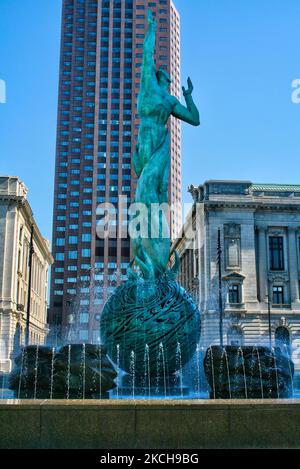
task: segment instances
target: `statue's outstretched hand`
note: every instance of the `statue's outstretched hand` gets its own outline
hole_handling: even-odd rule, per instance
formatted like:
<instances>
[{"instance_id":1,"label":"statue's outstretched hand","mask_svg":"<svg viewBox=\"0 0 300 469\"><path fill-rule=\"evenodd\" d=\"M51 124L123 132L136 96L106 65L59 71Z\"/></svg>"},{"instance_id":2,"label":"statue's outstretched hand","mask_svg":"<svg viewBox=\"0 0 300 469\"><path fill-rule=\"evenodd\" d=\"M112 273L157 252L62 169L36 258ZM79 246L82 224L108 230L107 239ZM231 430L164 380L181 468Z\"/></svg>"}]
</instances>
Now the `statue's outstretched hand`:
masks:
<instances>
[{"instance_id":1,"label":"statue's outstretched hand","mask_svg":"<svg viewBox=\"0 0 300 469\"><path fill-rule=\"evenodd\" d=\"M188 89L186 90L184 86L182 88L183 94L184 96L191 95L193 91L193 85L191 80L189 76L187 81L188 85Z\"/></svg>"},{"instance_id":2,"label":"statue's outstretched hand","mask_svg":"<svg viewBox=\"0 0 300 469\"><path fill-rule=\"evenodd\" d=\"M156 29L156 21L155 17L154 17L151 9L148 9L148 24L150 28Z\"/></svg>"}]
</instances>

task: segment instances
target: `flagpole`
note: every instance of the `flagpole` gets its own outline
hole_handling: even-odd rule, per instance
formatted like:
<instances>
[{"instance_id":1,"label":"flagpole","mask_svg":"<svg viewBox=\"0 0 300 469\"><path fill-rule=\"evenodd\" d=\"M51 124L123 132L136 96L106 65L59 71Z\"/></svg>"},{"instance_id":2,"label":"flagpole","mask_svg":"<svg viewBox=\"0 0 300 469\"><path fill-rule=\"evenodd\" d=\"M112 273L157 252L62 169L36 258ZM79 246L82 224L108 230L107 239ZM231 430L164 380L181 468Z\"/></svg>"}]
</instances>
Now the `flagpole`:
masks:
<instances>
[{"instance_id":1,"label":"flagpole","mask_svg":"<svg viewBox=\"0 0 300 469\"><path fill-rule=\"evenodd\" d=\"M219 285L219 329L220 341L220 345L223 349L224 344L223 343L223 308L222 287L222 258L221 237L221 231L222 230L218 229L218 235L217 256L218 269Z\"/></svg>"}]
</instances>

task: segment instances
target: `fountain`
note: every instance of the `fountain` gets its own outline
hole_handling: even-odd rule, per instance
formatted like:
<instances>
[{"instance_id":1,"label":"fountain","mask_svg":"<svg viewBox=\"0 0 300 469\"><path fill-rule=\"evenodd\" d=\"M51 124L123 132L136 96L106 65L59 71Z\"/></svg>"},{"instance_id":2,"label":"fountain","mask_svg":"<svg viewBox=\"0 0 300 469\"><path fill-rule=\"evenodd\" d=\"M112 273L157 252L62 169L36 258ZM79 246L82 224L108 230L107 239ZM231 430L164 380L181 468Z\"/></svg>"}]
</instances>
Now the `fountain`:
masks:
<instances>
[{"instance_id":1,"label":"fountain","mask_svg":"<svg viewBox=\"0 0 300 469\"><path fill-rule=\"evenodd\" d=\"M128 269L128 281L118 288L106 304L102 313L100 326L102 342L107 349L109 355L115 363L118 358L121 369L131 375L132 352L135 358L134 376L135 390L140 394L146 391L143 385L145 378L144 360L145 348L147 344L147 363L150 381L154 377L160 361L162 376L158 375L154 394L166 396L178 391L174 389L175 375L180 365L176 359L178 342L181 346L181 366L185 365L194 355L200 335L200 314L191 297L175 280L179 265L179 257L175 251L175 266L169 267L171 246L167 216L164 210L154 213L153 207L167 207L169 199L170 145L167 124L170 115L194 125L199 125L199 114L192 98L193 85L189 78L187 91L183 88L186 104L186 108L174 97L169 95L168 90L171 81L169 76L163 69L155 70L154 58L156 23L151 11L148 11L148 31L144 44L141 84L138 100L138 110L141 122L136 149L132 158L138 179L135 202L140 207L144 207L139 216L140 232L130 234L134 257ZM122 344L118 357L116 356L117 344ZM123 381L124 389L128 388L126 377Z\"/></svg>"},{"instance_id":2,"label":"fountain","mask_svg":"<svg viewBox=\"0 0 300 469\"><path fill-rule=\"evenodd\" d=\"M180 262L177 252L171 260L167 214L163 211L159 214L150 210L156 204L168 204L170 157L169 140L167 126L168 118L172 115L193 125L199 125L199 115L192 98L193 85L189 78L187 90L183 89L187 107L168 94L169 77L164 70L155 71L154 64L155 33L156 23L150 12L148 16L149 29L145 42L141 85L138 108L141 119L138 141L133 160L138 180L135 201L146 208L139 218L140 233L130 233L134 257L128 269L128 280L114 291L103 309L100 325L101 345L72 343L74 336L70 331L67 344L57 347L34 345L23 347L15 358L15 366L9 378L9 386L14 392L16 401L0 402L0 447L7 448L121 448L247 448L299 447L299 407L295 401L281 399L294 396L293 378L294 367L288 350L260 346L210 346L206 352L200 345L200 313L191 295L175 281ZM210 401L202 402L203 397L209 397ZM280 398L280 404L271 400ZM124 398L132 401L120 402ZM20 399L34 399L27 402ZM141 398L150 400L146 403Z\"/></svg>"},{"instance_id":3,"label":"fountain","mask_svg":"<svg viewBox=\"0 0 300 469\"><path fill-rule=\"evenodd\" d=\"M15 359L15 366L9 380L10 388L14 390L18 398L81 399L107 398L110 390L112 397L133 399L137 397L150 398L187 397L193 394L183 380L183 368L197 356L195 395L199 398L202 390L200 383L200 313L190 294L176 281L180 261L176 250L171 260L171 245L168 222L170 157L170 143L167 125L170 115L197 127L200 123L198 110L192 98L193 86L189 77L187 90L183 87L186 107L167 91L171 81L165 70L155 68L154 60L156 25L155 19L149 9L148 14L148 31L144 43L141 83L138 101L140 124L138 139L133 158L134 169L138 178L135 199L138 215L137 230L129 229L134 256L127 270L128 280L116 289L106 303L102 312L100 324L101 345L81 344L67 344L60 348L55 348L32 345L24 348ZM206 353L204 367L212 399L222 398L289 397L293 391L293 364L287 355L281 353L279 349L271 350L265 347L224 347L210 346Z\"/></svg>"}]
</instances>

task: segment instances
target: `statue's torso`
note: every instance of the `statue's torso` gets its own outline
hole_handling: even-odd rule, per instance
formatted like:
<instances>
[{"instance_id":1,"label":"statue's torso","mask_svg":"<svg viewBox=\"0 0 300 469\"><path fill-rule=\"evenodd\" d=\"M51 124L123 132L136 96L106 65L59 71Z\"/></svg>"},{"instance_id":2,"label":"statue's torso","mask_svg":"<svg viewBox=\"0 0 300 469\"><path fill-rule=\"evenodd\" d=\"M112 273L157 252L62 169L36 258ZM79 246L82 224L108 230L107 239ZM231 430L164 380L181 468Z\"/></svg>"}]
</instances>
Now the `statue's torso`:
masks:
<instances>
[{"instance_id":1,"label":"statue's torso","mask_svg":"<svg viewBox=\"0 0 300 469\"><path fill-rule=\"evenodd\" d=\"M152 125L166 125L169 118L173 110L175 103L175 98L172 96L165 90L156 85L149 90L145 90L141 89L138 99L138 111L142 122L148 118L151 120Z\"/></svg>"}]
</instances>

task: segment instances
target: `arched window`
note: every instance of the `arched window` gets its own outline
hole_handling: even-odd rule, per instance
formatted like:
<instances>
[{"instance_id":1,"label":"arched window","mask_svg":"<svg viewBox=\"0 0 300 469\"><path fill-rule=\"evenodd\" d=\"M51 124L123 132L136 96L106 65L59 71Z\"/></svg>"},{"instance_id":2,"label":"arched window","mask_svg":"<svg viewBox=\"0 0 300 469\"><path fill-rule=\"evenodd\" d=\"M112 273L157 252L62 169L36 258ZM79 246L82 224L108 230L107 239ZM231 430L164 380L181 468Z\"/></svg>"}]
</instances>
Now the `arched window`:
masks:
<instances>
[{"instance_id":1,"label":"arched window","mask_svg":"<svg viewBox=\"0 0 300 469\"><path fill-rule=\"evenodd\" d=\"M227 344L233 346L242 346L244 341L244 336L243 332L241 328L237 326L233 326L229 328L227 332Z\"/></svg>"},{"instance_id":2,"label":"arched window","mask_svg":"<svg viewBox=\"0 0 300 469\"><path fill-rule=\"evenodd\" d=\"M283 350L287 351L290 355L290 334L289 330L285 327L283 326L279 326L275 331L275 345Z\"/></svg>"}]
</instances>

